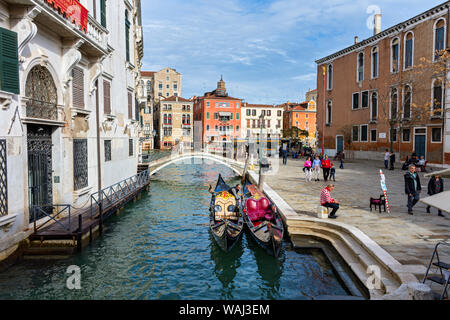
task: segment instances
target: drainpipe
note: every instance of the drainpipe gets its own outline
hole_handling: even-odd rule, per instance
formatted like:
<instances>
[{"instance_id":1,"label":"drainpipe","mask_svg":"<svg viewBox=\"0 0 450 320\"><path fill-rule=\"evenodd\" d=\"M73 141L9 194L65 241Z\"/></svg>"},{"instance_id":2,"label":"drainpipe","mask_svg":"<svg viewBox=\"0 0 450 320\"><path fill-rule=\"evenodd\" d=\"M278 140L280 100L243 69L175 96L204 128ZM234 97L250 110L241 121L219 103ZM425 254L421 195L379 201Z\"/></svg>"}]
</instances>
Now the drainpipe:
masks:
<instances>
[{"instance_id":1,"label":"drainpipe","mask_svg":"<svg viewBox=\"0 0 450 320\"><path fill-rule=\"evenodd\" d=\"M97 141L97 155L98 185L98 190L99 192L102 188L101 175L101 164L100 145L101 145L100 140L100 122L99 101L98 84L98 80L96 80L96 97L95 95L96 103L96 121Z\"/></svg>"}]
</instances>

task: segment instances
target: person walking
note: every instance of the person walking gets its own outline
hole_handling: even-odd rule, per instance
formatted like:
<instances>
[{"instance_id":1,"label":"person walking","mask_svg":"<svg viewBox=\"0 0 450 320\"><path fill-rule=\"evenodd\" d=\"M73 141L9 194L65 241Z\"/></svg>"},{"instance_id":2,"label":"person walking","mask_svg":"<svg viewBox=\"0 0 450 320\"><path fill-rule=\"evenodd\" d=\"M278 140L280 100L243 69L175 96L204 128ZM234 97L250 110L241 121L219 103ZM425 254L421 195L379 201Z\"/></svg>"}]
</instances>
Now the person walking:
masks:
<instances>
[{"instance_id":1,"label":"person walking","mask_svg":"<svg viewBox=\"0 0 450 320\"><path fill-rule=\"evenodd\" d=\"M328 181L329 176L331 167L331 162L328 157L329 156L325 155L321 163L323 172L324 181Z\"/></svg>"},{"instance_id":2,"label":"person walking","mask_svg":"<svg viewBox=\"0 0 450 320\"><path fill-rule=\"evenodd\" d=\"M420 199L420 193L422 189L421 186L420 179L418 173L416 173L416 169L415 165L410 165L408 173L404 174L405 188L405 192L408 197L408 201L407 205L408 209L408 214L413 215L413 207L417 204Z\"/></svg>"},{"instance_id":3,"label":"person walking","mask_svg":"<svg viewBox=\"0 0 450 320\"><path fill-rule=\"evenodd\" d=\"M335 174L336 170L333 163L331 164L330 175L330 182L333 178L334 183L336 181L335 178Z\"/></svg>"},{"instance_id":4,"label":"person walking","mask_svg":"<svg viewBox=\"0 0 450 320\"><path fill-rule=\"evenodd\" d=\"M314 160L312 164L313 168L313 173L315 182L316 181L320 181L319 177L320 173L321 162L318 155L316 155Z\"/></svg>"},{"instance_id":5,"label":"person walking","mask_svg":"<svg viewBox=\"0 0 450 320\"><path fill-rule=\"evenodd\" d=\"M344 163L345 155L344 151L342 151L339 156L340 164L340 169L344 169Z\"/></svg>"},{"instance_id":6,"label":"person walking","mask_svg":"<svg viewBox=\"0 0 450 320\"><path fill-rule=\"evenodd\" d=\"M335 219L337 218L336 213L339 209L340 205L338 201L332 198L330 193L334 190L335 186L333 184L329 184L327 187L322 190L320 197L320 201L322 206L324 207L331 208L332 212L328 215L330 219Z\"/></svg>"},{"instance_id":7,"label":"person walking","mask_svg":"<svg viewBox=\"0 0 450 320\"><path fill-rule=\"evenodd\" d=\"M283 165L287 165L288 150L288 146L286 142L284 142L282 146L283 160Z\"/></svg>"},{"instance_id":8,"label":"person walking","mask_svg":"<svg viewBox=\"0 0 450 320\"><path fill-rule=\"evenodd\" d=\"M428 186L428 195L432 196L443 192L444 190L444 184L443 180L440 176L439 174L434 174L429 181ZM438 209L438 216L443 217L442 211ZM431 206L427 206L427 213L430 213Z\"/></svg>"},{"instance_id":9,"label":"person walking","mask_svg":"<svg viewBox=\"0 0 450 320\"><path fill-rule=\"evenodd\" d=\"M308 156L305 162L304 161L304 166L303 170L305 174L306 181L310 182L312 178L312 166L311 157Z\"/></svg>"},{"instance_id":10,"label":"person walking","mask_svg":"<svg viewBox=\"0 0 450 320\"><path fill-rule=\"evenodd\" d=\"M388 170L389 166L390 153L388 149L387 148L384 156L384 165L386 170Z\"/></svg>"}]
</instances>

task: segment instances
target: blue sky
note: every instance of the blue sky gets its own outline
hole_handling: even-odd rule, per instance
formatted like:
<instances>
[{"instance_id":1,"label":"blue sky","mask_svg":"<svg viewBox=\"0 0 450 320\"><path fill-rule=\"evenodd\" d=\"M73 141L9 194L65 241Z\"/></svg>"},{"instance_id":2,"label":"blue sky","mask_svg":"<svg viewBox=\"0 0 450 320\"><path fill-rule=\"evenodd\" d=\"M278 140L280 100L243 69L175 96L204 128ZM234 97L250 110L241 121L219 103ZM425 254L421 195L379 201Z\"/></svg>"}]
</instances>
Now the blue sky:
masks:
<instances>
[{"instance_id":1,"label":"blue sky","mask_svg":"<svg viewBox=\"0 0 450 320\"><path fill-rule=\"evenodd\" d=\"M168 66L174 68L183 75L183 97L198 96L215 89L221 74L226 82L229 95L244 99L250 103L278 104L288 101L303 101L306 90L316 88L316 60L353 44L356 34L361 41L371 36L374 32L366 25L374 11L368 10L376 6L381 9L383 30L410 18L444 2L443 0L361 0L357 1L345 0L164 0L142 0L142 13L144 33L144 59L143 70L156 71Z\"/></svg>"}]
</instances>

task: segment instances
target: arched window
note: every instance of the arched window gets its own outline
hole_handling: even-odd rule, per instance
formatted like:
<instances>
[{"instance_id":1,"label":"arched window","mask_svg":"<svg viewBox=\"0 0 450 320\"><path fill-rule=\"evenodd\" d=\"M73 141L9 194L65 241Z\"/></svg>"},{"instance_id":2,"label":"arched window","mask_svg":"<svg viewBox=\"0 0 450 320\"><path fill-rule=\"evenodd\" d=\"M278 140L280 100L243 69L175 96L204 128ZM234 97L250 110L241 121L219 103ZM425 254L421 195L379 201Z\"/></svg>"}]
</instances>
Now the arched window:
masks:
<instances>
[{"instance_id":1,"label":"arched window","mask_svg":"<svg viewBox=\"0 0 450 320\"><path fill-rule=\"evenodd\" d=\"M412 92L411 88L408 84L404 89L404 99L403 114L403 118L406 119L411 119L411 110Z\"/></svg>"},{"instance_id":2,"label":"arched window","mask_svg":"<svg viewBox=\"0 0 450 320\"><path fill-rule=\"evenodd\" d=\"M190 115L187 115L187 123L189 126L190 122Z\"/></svg>"},{"instance_id":3,"label":"arched window","mask_svg":"<svg viewBox=\"0 0 450 320\"><path fill-rule=\"evenodd\" d=\"M436 23L434 27L434 59L437 60L439 59L441 53L445 48L445 42L446 26L445 19L439 19Z\"/></svg>"},{"instance_id":4,"label":"arched window","mask_svg":"<svg viewBox=\"0 0 450 320\"><path fill-rule=\"evenodd\" d=\"M396 38L392 41L391 46L391 72L395 73L399 71L399 40L400 39Z\"/></svg>"},{"instance_id":5,"label":"arched window","mask_svg":"<svg viewBox=\"0 0 450 320\"><path fill-rule=\"evenodd\" d=\"M391 91L391 102L390 115L390 119L396 119L398 115L398 93L396 88L392 88Z\"/></svg>"},{"instance_id":6,"label":"arched window","mask_svg":"<svg viewBox=\"0 0 450 320\"><path fill-rule=\"evenodd\" d=\"M378 47L376 47L372 49L372 79L373 79L378 77L378 73L379 61Z\"/></svg>"},{"instance_id":7,"label":"arched window","mask_svg":"<svg viewBox=\"0 0 450 320\"><path fill-rule=\"evenodd\" d=\"M357 72L357 81L360 82L364 80L364 52L363 54L362 52L358 54L358 58L357 65L358 65Z\"/></svg>"},{"instance_id":8,"label":"arched window","mask_svg":"<svg viewBox=\"0 0 450 320\"><path fill-rule=\"evenodd\" d=\"M328 101L327 105L326 120L326 124L330 125L332 121L332 101L330 101L332 100Z\"/></svg>"},{"instance_id":9,"label":"arched window","mask_svg":"<svg viewBox=\"0 0 450 320\"><path fill-rule=\"evenodd\" d=\"M34 118L42 118L52 120L57 120L58 115L57 112L57 89L52 76L48 69L40 65L37 65L31 69L27 77L25 91L25 96L30 99L27 101L26 112L27 117Z\"/></svg>"},{"instance_id":10,"label":"arched window","mask_svg":"<svg viewBox=\"0 0 450 320\"><path fill-rule=\"evenodd\" d=\"M378 99L377 92L373 92L371 96L371 120L376 120L378 117Z\"/></svg>"},{"instance_id":11,"label":"arched window","mask_svg":"<svg viewBox=\"0 0 450 320\"><path fill-rule=\"evenodd\" d=\"M432 104L432 115L440 117L442 115L443 99L443 85L441 80L437 79L433 81L432 99L433 97Z\"/></svg>"},{"instance_id":12,"label":"arched window","mask_svg":"<svg viewBox=\"0 0 450 320\"><path fill-rule=\"evenodd\" d=\"M406 34L405 39L405 58L404 69L407 69L412 67L413 66L414 48L414 36L412 32L410 32Z\"/></svg>"},{"instance_id":13,"label":"arched window","mask_svg":"<svg viewBox=\"0 0 450 320\"><path fill-rule=\"evenodd\" d=\"M332 90L333 82L333 66L330 64L328 67L328 88L326 89L331 90Z\"/></svg>"},{"instance_id":14,"label":"arched window","mask_svg":"<svg viewBox=\"0 0 450 320\"><path fill-rule=\"evenodd\" d=\"M151 82L149 79L147 82L147 91L151 91Z\"/></svg>"},{"instance_id":15,"label":"arched window","mask_svg":"<svg viewBox=\"0 0 450 320\"><path fill-rule=\"evenodd\" d=\"M164 114L164 122L162 123L167 124L167 114Z\"/></svg>"},{"instance_id":16,"label":"arched window","mask_svg":"<svg viewBox=\"0 0 450 320\"><path fill-rule=\"evenodd\" d=\"M171 125L172 123L172 116L170 113L168 116L168 124Z\"/></svg>"}]
</instances>

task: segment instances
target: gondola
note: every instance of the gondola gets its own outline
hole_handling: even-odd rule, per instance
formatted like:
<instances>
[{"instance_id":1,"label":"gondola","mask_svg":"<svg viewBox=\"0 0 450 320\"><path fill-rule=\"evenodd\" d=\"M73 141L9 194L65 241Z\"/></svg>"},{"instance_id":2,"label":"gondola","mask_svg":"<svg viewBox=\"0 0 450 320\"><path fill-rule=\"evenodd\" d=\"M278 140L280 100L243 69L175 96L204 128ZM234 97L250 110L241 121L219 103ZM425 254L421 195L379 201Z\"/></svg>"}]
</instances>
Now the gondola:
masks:
<instances>
[{"instance_id":1,"label":"gondola","mask_svg":"<svg viewBox=\"0 0 450 320\"><path fill-rule=\"evenodd\" d=\"M220 174L215 188L212 194L210 208L210 229L213 236L217 243L225 252L229 252L239 240L244 229L244 220L240 210L240 206L237 202L235 197L229 192L230 188L223 179Z\"/></svg>"},{"instance_id":2,"label":"gondola","mask_svg":"<svg viewBox=\"0 0 450 320\"><path fill-rule=\"evenodd\" d=\"M281 250L284 233L284 226L280 215L277 211L275 207L260 190L245 177L245 180L243 188L243 200L245 204L243 210L244 220L250 233L257 243L271 255L277 258Z\"/></svg>"}]
</instances>

